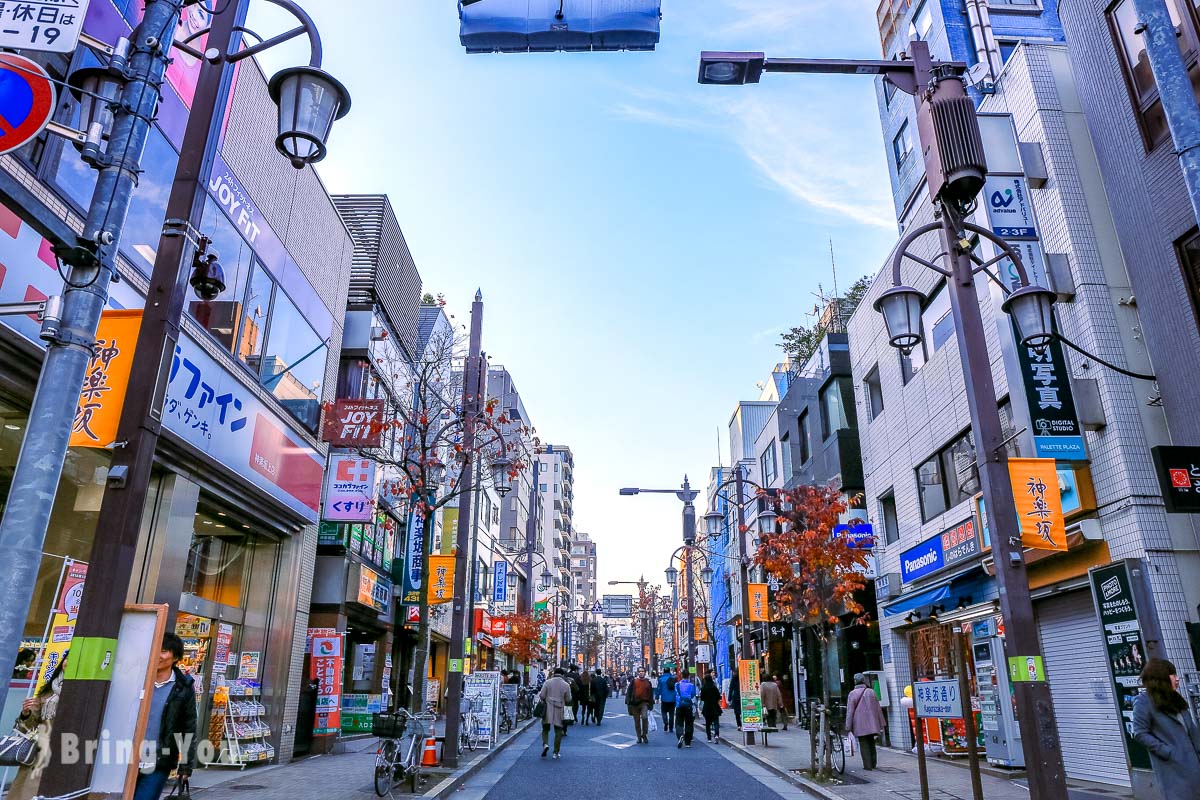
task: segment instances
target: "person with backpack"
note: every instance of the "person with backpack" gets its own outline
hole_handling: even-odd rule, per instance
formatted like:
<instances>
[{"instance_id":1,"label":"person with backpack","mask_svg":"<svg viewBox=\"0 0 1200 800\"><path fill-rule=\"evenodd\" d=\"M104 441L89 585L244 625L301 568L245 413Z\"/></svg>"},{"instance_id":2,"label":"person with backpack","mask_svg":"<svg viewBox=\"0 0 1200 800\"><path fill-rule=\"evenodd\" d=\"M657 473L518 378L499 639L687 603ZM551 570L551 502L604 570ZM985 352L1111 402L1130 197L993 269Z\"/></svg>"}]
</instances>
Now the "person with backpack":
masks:
<instances>
[{"instance_id":1,"label":"person with backpack","mask_svg":"<svg viewBox=\"0 0 1200 800\"><path fill-rule=\"evenodd\" d=\"M669 734L674 733L675 727L676 685L677 681L674 674L668 669L664 669L663 673L658 680L657 692L661 707L661 712L664 732Z\"/></svg>"},{"instance_id":2,"label":"person with backpack","mask_svg":"<svg viewBox=\"0 0 1200 800\"><path fill-rule=\"evenodd\" d=\"M676 698L675 713L675 720L679 735L677 747L691 747L694 734L695 708L698 692L695 685L687 674L683 674L676 684L675 689Z\"/></svg>"},{"instance_id":3,"label":"person with backpack","mask_svg":"<svg viewBox=\"0 0 1200 800\"><path fill-rule=\"evenodd\" d=\"M635 729L638 743L648 743L649 713L653 707L655 690L653 685L646 676L645 668L639 668L636 677L629 683L625 699L629 715L634 719Z\"/></svg>"}]
</instances>

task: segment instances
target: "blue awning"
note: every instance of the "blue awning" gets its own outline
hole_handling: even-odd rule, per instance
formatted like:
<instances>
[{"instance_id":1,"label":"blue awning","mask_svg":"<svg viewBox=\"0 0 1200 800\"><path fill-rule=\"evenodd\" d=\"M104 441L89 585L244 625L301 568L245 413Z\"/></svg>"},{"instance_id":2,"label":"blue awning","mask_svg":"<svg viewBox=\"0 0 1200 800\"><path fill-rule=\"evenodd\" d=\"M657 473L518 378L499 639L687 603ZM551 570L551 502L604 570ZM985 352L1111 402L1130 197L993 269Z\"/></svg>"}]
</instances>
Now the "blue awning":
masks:
<instances>
[{"instance_id":1,"label":"blue awning","mask_svg":"<svg viewBox=\"0 0 1200 800\"><path fill-rule=\"evenodd\" d=\"M891 604L884 606L883 613L885 617L902 614L947 598L951 593L950 580L942 585L902 597Z\"/></svg>"}]
</instances>

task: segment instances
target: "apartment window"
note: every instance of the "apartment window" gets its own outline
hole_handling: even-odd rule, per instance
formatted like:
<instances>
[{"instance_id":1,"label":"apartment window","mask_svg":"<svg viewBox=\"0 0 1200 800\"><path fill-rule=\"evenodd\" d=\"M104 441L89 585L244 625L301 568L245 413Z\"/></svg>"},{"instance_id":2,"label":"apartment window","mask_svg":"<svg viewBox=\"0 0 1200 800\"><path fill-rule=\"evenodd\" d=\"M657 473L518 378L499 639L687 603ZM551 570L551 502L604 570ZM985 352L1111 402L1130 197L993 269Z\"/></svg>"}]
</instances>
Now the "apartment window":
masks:
<instances>
[{"instance_id":1,"label":"apartment window","mask_svg":"<svg viewBox=\"0 0 1200 800\"><path fill-rule=\"evenodd\" d=\"M873 421L884 409L884 405L879 370L877 365L864 377L864 391L869 418Z\"/></svg>"},{"instance_id":2,"label":"apartment window","mask_svg":"<svg viewBox=\"0 0 1200 800\"><path fill-rule=\"evenodd\" d=\"M776 451L776 442L773 438L767 448L760 456L760 462L761 470L765 483L769 485L775 482L778 477L778 465Z\"/></svg>"},{"instance_id":3,"label":"apartment window","mask_svg":"<svg viewBox=\"0 0 1200 800\"><path fill-rule=\"evenodd\" d=\"M1030 9L1041 9L1041 0L988 0L988 5L995 7L1010 7Z\"/></svg>"},{"instance_id":4,"label":"apartment window","mask_svg":"<svg viewBox=\"0 0 1200 800\"><path fill-rule=\"evenodd\" d=\"M972 497L979 489L978 478L974 468L976 456L972 433L968 430L958 436L917 468L917 482L923 521L927 521Z\"/></svg>"},{"instance_id":5,"label":"apartment window","mask_svg":"<svg viewBox=\"0 0 1200 800\"><path fill-rule=\"evenodd\" d=\"M879 498L879 504L880 516L882 520L884 545L891 544L899 540L898 520L894 492L890 492Z\"/></svg>"},{"instance_id":6,"label":"apartment window","mask_svg":"<svg viewBox=\"0 0 1200 800\"><path fill-rule=\"evenodd\" d=\"M799 436L800 458L802 465L807 463L811 459L809 413L806 409L799 417Z\"/></svg>"},{"instance_id":7,"label":"apartment window","mask_svg":"<svg viewBox=\"0 0 1200 800\"><path fill-rule=\"evenodd\" d=\"M1122 0L1108 12L1109 23L1123 64L1132 103L1139 119L1147 149L1152 149L1168 137L1168 129L1157 87L1149 63L1142 35L1135 32L1138 22L1133 0ZM1191 11L1185 10L1183 14L1177 0L1165 0L1174 23L1181 33L1178 42L1195 92L1200 84L1200 68L1197 64L1197 48Z\"/></svg>"},{"instance_id":8,"label":"apartment window","mask_svg":"<svg viewBox=\"0 0 1200 800\"><path fill-rule=\"evenodd\" d=\"M885 105L889 109L896 94L897 88L891 81L885 79L883 82L883 92Z\"/></svg>"},{"instance_id":9,"label":"apartment window","mask_svg":"<svg viewBox=\"0 0 1200 800\"><path fill-rule=\"evenodd\" d=\"M909 122L907 119L902 122L898 131L893 140L893 148L894 160L898 170L901 167L913 149L913 145Z\"/></svg>"},{"instance_id":10,"label":"apartment window","mask_svg":"<svg viewBox=\"0 0 1200 800\"><path fill-rule=\"evenodd\" d=\"M836 431L849 427L843 399L843 384L846 379L837 378L826 385L820 392L821 418L823 439L827 439Z\"/></svg>"},{"instance_id":11,"label":"apartment window","mask_svg":"<svg viewBox=\"0 0 1200 800\"><path fill-rule=\"evenodd\" d=\"M998 40L997 44L1000 52L1002 64L1007 64L1020 42L1009 40Z\"/></svg>"},{"instance_id":12,"label":"apartment window","mask_svg":"<svg viewBox=\"0 0 1200 800\"><path fill-rule=\"evenodd\" d=\"M930 2L924 2L919 7L913 16L910 31L910 37L925 40L933 25L933 18Z\"/></svg>"},{"instance_id":13,"label":"apartment window","mask_svg":"<svg viewBox=\"0 0 1200 800\"><path fill-rule=\"evenodd\" d=\"M932 295L922 314L922 346L926 360L932 357L955 333L950 297L945 282Z\"/></svg>"},{"instance_id":14,"label":"apartment window","mask_svg":"<svg viewBox=\"0 0 1200 800\"><path fill-rule=\"evenodd\" d=\"M792 445L790 439L790 432L782 435L780 439L780 445L782 460L782 469L785 480L793 475L792 450Z\"/></svg>"},{"instance_id":15,"label":"apartment window","mask_svg":"<svg viewBox=\"0 0 1200 800\"><path fill-rule=\"evenodd\" d=\"M541 492L547 492L548 490L547 484L542 483L544 484L540 484L540 488L539 486Z\"/></svg>"},{"instance_id":16,"label":"apartment window","mask_svg":"<svg viewBox=\"0 0 1200 800\"><path fill-rule=\"evenodd\" d=\"M1200 230L1194 229L1190 233L1177 243L1176 247L1190 298L1198 320L1200 320Z\"/></svg>"}]
</instances>

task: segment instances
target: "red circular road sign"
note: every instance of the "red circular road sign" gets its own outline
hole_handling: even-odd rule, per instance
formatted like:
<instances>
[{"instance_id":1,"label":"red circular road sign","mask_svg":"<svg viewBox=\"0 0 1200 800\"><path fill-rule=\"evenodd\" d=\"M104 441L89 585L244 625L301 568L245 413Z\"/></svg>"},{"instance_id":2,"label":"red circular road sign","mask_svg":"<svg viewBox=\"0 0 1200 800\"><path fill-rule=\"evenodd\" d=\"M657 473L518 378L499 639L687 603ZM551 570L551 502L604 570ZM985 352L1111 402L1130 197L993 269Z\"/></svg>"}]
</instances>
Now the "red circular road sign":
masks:
<instances>
[{"instance_id":1,"label":"red circular road sign","mask_svg":"<svg viewBox=\"0 0 1200 800\"><path fill-rule=\"evenodd\" d=\"M25 57L10 53L0 53L0 155L17 149L35 138L50 121L56 107L56 92L47 72L37 63Z\"/></svg>"}]
</instances>

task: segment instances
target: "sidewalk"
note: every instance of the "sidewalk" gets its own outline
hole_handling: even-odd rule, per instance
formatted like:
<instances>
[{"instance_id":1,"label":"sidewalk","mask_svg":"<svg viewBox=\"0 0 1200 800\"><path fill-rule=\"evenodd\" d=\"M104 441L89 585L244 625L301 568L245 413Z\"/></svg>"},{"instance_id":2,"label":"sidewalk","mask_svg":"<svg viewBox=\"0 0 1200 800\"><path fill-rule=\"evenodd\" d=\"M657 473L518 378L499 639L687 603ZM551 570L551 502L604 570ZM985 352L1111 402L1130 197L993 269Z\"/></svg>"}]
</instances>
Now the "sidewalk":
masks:
<instances>
[{"instance_id":1,"label":"sidewalk","mask_svg":"<svg viewBox=\"0 0 1200 800\"><path fill-rule=\"evenodd\" d=\"M809 732L792 726L788 731L769 734L769 746L764 747L760 736L753 747L742 746L742 735L734 726L722 724L722 743L801 784L815 796L832 800L875 800L884 796L918 800L920 787L917 756L908 752L880 747L878 751L878 769L872 772L863 770L857 748L853 757L847 754L847 772L840 784L819 785L807 778L807 770L811 762ZM929 756L927 764L931 800L968 800L972 798L971 778L966 758L957 759ZM1016 778L1002 777L996 774L999 769L983 764L982 786L985 800L1029 800L1029 792L1023 781L1023 772L1018 772ZM1079 786L1070 790L1069 800L1111 800L1131 796L1115 788Z\"/></svg>"},{"instance_id":2,"label":"sidewalk","mask_svg":"<svg viewBox=\"0 0 1200 800\"><path fill-rule=\"evenodd\" d=\"M326 800L330 798L358 798L375 797L373 782L375 758L379 740L373 737L347 740L345 753L314 756L287 763L243 770L211 767L197 770L191 782L193 796L201 800ZM511 734L502 735L496 747L467 752L461 756L459 768L453 771L440 767L428 768L430 774L424 785L424 797L438 797L488 763L528 727L530 721L523 721ZM396 787L393 797L414 797L402 794L403 787Z\"/></svg>"}]
</instances>

